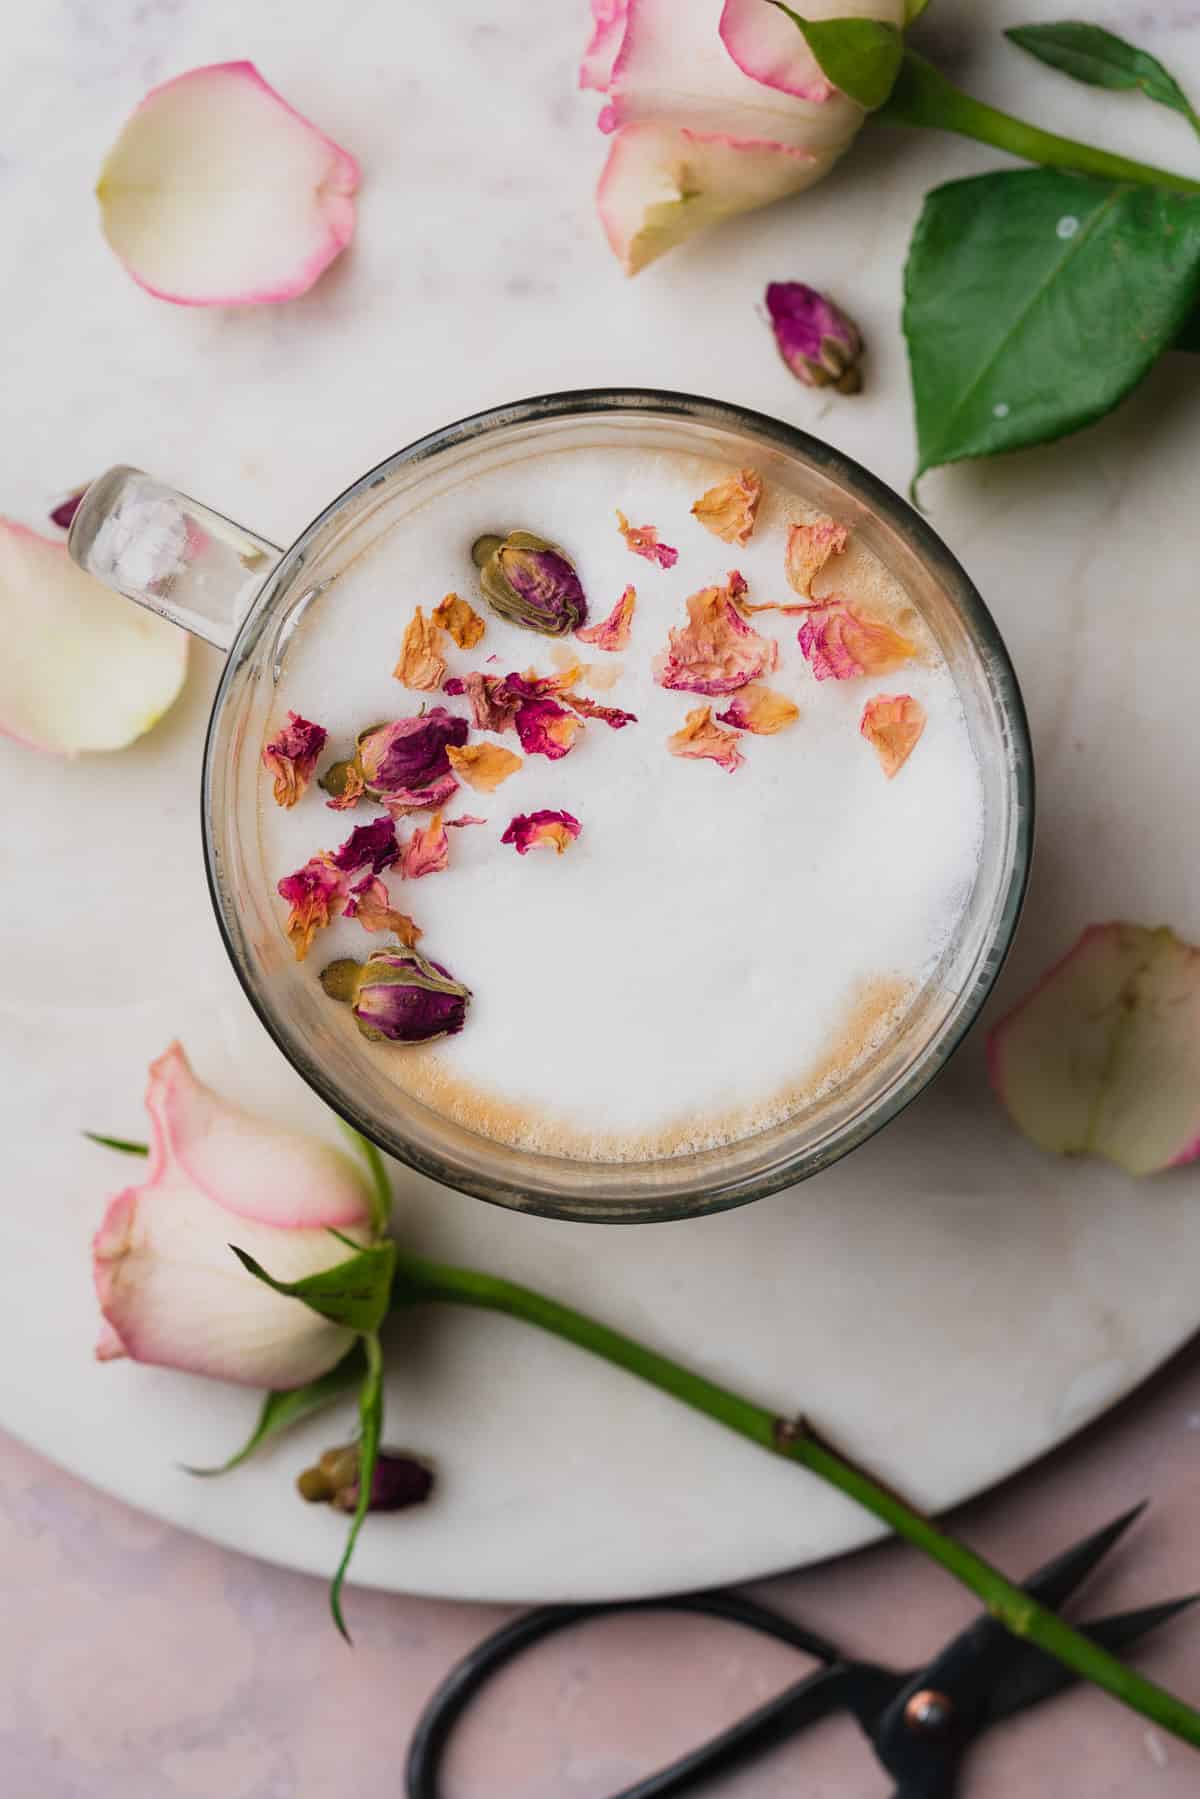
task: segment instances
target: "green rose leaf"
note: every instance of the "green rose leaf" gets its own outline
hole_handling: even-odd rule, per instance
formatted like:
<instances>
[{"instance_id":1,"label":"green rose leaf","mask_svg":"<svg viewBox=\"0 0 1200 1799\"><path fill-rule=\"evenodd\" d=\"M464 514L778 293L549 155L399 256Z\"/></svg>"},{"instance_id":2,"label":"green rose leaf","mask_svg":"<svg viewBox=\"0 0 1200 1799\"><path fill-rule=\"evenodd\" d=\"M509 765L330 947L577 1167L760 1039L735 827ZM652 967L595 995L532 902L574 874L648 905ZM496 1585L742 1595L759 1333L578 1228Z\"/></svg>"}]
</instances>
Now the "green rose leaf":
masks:
<instances>
[{"instance_id":1,"label":"green rose leaf","mask_svg":"<svg viewBox=\"0 0 1200 1799\"><path fill-rule=\"evenodd\" d=\"M918 448L917 478L929 468L1052 440L1084 427L1112 409L1139 381L1188 320L1200 286L1200 197L1099 182L1052 169L989 174L948 184L928 194L913 237L905 270L904 328L912 373Z\"/></svg>"},{"instance_id":2,"label":"green rose leaf","mask_svg":"<svg viewBox=\"0 0 1200 1799\"><path fill-rule=\"evenodd\" d=\"M80 1133L86 1138L96 1144L122 1153L140 1156L148 1156L150 1147L146 1143L114 1137L88 1131Z\"/></svg>"},{"instance_id":3,"label":"green rose leaf","mask_svg":"<svg viewBox=\"0 0 1200 1799\"><path fill-rule=\"evenodd\" d=\"M335 1230L329 1233L356 1250L354 1255L328 1269L293 1282L276 1281L253 1257L233 1244L229 1246L247 1271L282 1295L300 1299L320 1316L364 1335L377 1330L387 1312L396 1256L395 1244L389 1241L367 1248L359 1248Z\"/></svg>"},{"instance_id":4,"label":"green rose leaf","mask_svg":"<svg viewBox=\"0 0 1200 1799\"><path fill-rule=\"evenodd\" d=\"M1085 23L1069 21L1044 25L1009 28L1005 33L1008 39L1043 62L1081 82L1113 90L1140 90L1150 99L1182 115L1200 133L1200 121L1179 84L1158 60L1100 27Z\"/></svg>"},{"instance_id":5,"label":"green rose leaf","mask_svg":"<svg viewBox=\"0 0 1200 1799\"><path fill-rule=\"evenodd\" d=\"M358 1500L341 1560L331 1583L330 1606L334 1621L343 1638L350 1641L341 1606L342 1589L362 1524L369 1508L373 1479L381 1440L383 1420L383 1358L378 1336L372 1333L363 1338L366 1361L366 1373L359 1394L359 1409L361 1430L359 1448Z\"/></svg>"},{"instance_id":6,"label":"green rose leaf","mask_svg":"<svg viewBox=\"0 0 1200 1799\"><path fill-rule=\"evenodd\" d=\"M816 21L808 21L781 0L769 0L797 26L824 75L836 87L868 111L881 107L895 83L903 53L903 37L894 25L870 19L850 18Z\"/></svg>"},{"instance_id":7,"label":"green rose leaf","mask_svg":"<svg viewBox=\"0 0 1200 1799\"><path fill-rule=\"evenodd\" d=\"M266 1394L254 1429L244 1445L222 1464L212 1467L189 1467L186 1471L200 1477L210 1477L227 1473L242 1464L267 1441L328 1404L359 1384L366 1370L366 1356L361 1342L356 1342L349 1352L331 1369L313 1381L299 1388Z\"/></svg>"}]
</instances>

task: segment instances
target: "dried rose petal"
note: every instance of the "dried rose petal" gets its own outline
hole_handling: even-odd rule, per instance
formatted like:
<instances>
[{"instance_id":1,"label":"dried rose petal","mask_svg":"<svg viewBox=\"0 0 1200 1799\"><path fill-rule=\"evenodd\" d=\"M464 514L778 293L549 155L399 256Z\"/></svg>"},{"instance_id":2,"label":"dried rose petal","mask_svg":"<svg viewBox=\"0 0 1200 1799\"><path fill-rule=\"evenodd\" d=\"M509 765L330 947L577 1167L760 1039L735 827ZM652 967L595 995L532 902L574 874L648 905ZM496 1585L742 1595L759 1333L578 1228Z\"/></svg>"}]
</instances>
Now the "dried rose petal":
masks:
<instances>
[{"instance_id":1,"label":"dried rose petal","mask_svg":"<svg viewBox=\"0 0 1200 1799\"><path fill-rule=\"evenodd\" d=\"M620 729L631 722L637 722L637 716L627 711L603 705L586 696L568 692L562 696L566 704L581 717L600 719L614 729Z\"/></svg>"},{"instance_id":2,"label":"dried rose petal","mask_svg":"<svg viewBox=\"0 0 1200 1799\"><path fill-rule=\"evenodd\" d=\"M354 808L365 791L365 783L356 759L337 761L327 767L319 778L318 784L328 796L326 803L330 809L343 810Z\"/></svg>"},{"instance_id":3,"label":"dried rose petal","mask_svg":"<svg viewBox=\"0 0 1200 1799\"><path fill-rule=\"evenodd\" d=\"M346 873L354 873L369 865L372 873L378 875L395 862L399 855L395 821L384 814L366 824L355 827L333 855L332 860L335 867Z\"/></svg>"},{"instance_id":4,"label":"dried rose petal","mask_svg":"<svg viewBox=\"0 0 1200 1799\"><path fill-rule=\"evenodd\" d=\"M330 998L350 1004L362 1034L371 1040L404 1043L428 1042L462 1030L471 991L452 977L443 965L430 961L414 949L388 945L372 952L364 965L348 958L335 961L321 971L321 985Z\"/></svg>"},{"instance_id":5,"label":"dried rose petal","mask_svg":"<svg viewBox=\"0 0 1200 1799\"><path fill-rule=\"evenodd\" d=\"M807 599L812 599L812 581L831 557L843 553L850 534L848 528L827 517L823 517L810 524L790 524L784 566L792 589Z\"/></svg>"},{"instance_id":6,"label":"dried rose petal","mask_svg":"<svg viewBox=\"0 0 1200 1799\"><path fill-rule=\"evenodd\" d=\"M883 621L866 617L858 612L845 600L834 596L812 608L798 634L799 644L817 679L844 679L894 672L915 654L916 645Z\"/></svg>"},{"instance_id":7,"label":"dried rose petal","mask_svg":"<svg viewBox=\"0 0 1200 1799\"><path fill-rule=\"evenodd\" d=\"M801 282L769 283L765 293L766 305L780 356L793 375L807 386L825 386L832 383L840 393L852 394L860 391L862 383L860 360L864 350L861 336L854 322L822 294Z\"/></svg>"},{"instance_id":8,"label":"dried rose petal","mask_svg":"<svg viewBox=\"0 0 1200 1799\"><path fill-rule=\"evenodd\" d=\"M653 661L654 679L664 688L716 695L730 693L774 668L778 658L778 645L755 632L742 615L737 603L747 586L737 570L731 572L726 586L702 589L687 600L688 626L670 630L668 648Z\"/></svg>"},{"instance_id":9,"label":"dried rose petal","mask_svg":"<svg viewBox=\"0 0 1200 1799\"><path fill-rule=\"evenodd\" d=\"M87 489L86 485L75 490L49 512L50 521L64 530L68 530L72 522Z\"/></svg>"},{"instance_id":10,"label":"dried rose petal","mask_svg":"<svg viewBox=\"0 0 1200 1799\"><path fill-rule=\"evenodd\" d=\"M455 828L461 828L478 825L485 825L488 821L481 816L465 814L444 821L446 829Z\"/></svg>"},{"instance_id":11,"label":"dried rose petal","mask_svg":"<svg viewBox=\"0 0 1200 1799\"><path fill-rule=\"evenodd\" d=\"M718 722L755 734L768 735L776 733L795 721L799 716L799 709L790 699L759 684L753 683L738 691L725 711L717 714Z\"/></svg>"},{"instance_id":12,"label":"dried rose petal","mask_svg":"<svg viewBox=\"0 0 1200 1799\"><path fill-rule=\"evenodd\" d=\"M494 611L513 624L551 636L564 636L587 621L587 602L577 574L568 557L555 545L530 533L515 530L504 537L486 536L476 540L471 553L478 569L481 590Z\"/></svg>"},{"instance_id":13,"label":"dried rose petal","mask_svg":"<svg viewBox=\"0 0 1200 1799\"><path fill-rule=\"evenodd\" d=\"M513 818L500 839L503 844L513 844L520 855L524 856L532 849L540 847L552 848L560 856L579 835L582 828L579 821L567 811L542 809L529 814L518 815Z\"/></svg>"},{"instance_id":14,"label":"dried rose petal","mask_svg":"<svg viewBox=\"0 0 1200 1799\"><path fill-rule=\"evenodd\" d=\"M405 879L417 879L436 872L444 871L448 865L449 841L439 812L432 817L427 825L416 827L402 848L400 858L400 871Z\"/></svg>"},{"instance_id":15,"label":"dried rose petal","mask_svg":"<svg viewBox=\"0 0 1200 1799\"><path fill-rule=\"evenodd\" d=\"M577 638L607 652L619 652L628 647L632 621L636 603L636 589L631 585L627 585L612 611L604 620L593 626L576 631Z\"/></svg>"},{"instance_id":16,"label":"dried rose petal","mask_svg":"<svg viewBox=\"0 0 1200 1799\"><path fill-rule=\"evenodd\" d=\"M729 772L733 772L744 760L734 732L723 729L713 721L711 707L706 705L687 712L684 727L667 739L667 746L671 754L681 758L712 759Z\"/></svg>"},{"instance_id":17,"label":"dried rose petal","mask_svg":"<svg viewBox=\"0 0 1200 1799\"><path fill-rule=\"evenodd\" d=\"M726 542L743 547L750 541L762 492L762 481L755 470L746 468L718 483L704 493L691 508L693 516L712 533Z\"/></svg>"},{"instance_id":18,"label":"dried rose petal","mask_svg":"<svg viewBox=\"0 0 1200 1799\"><path fill-rule=\"evenodd\" d=\"M503 746L484 742L459 748L453 747L448 751L450 762L456 774L470 787L478 791L491 792L522 766L522 758Z\"/></svg>"},{"instance_id":19,"label":"dried rose petal","mask_svg":"<svg viewBox=\"0 0 1200 1799\"><path fill-rule=\"evenodd\" d=\"M356 918L367 932L393 931L406 947L413 947L423 933L410 916L393 909L386 885L378 875L368 874L351 888L346 907L346 917Z\"/></svg>"},{"instance_id":20,"label":"dried rose petal","mask_svg":"<svg viewBox=\"0 0 1200 1799\"><path fill-rule=\"evenodd\" d=\"M678 559L678 550L660 542L656 528L650 525L632 527L623 512L618 510L616 514L619 530L630 550L664 569L672 568Z\"/></svg>"},{"instance_id":21,"label":"dried rose petal","mask_svg":"<svg viewBox=\"0 0 1200 1799\"><path fill-rule=\"evenodd\" d=\"M278 881L277 892L291 907L285 930L298 962L304 960L317 930L323 928L345 911L348 894L348 877L337 869L331 856L323 852L311 858L302 868Z\"/></svg>"},{"instance_id":22,"label":"dried rose petal","mask_svg":"<svg viewBox=\"0 0 1200 1799\"><path fill-rule=\"evenodd\" d=\"M262 750L262 763L273 776L273 791L276 804L284 808L292 808L306 791L328 735L324 728L305 719L295 711L289 711L287 723Z\"/></svg>"},{"instance_id":23,"label":"dried rose petal","mask_svg":"<svg viewBox=\"0 0 1200 1799\"><path fill-rule=\"evenodd\" d=\"M504 677L504 687L506 692L522 701L552 698L564 693L583 677L583 666L571 659L557 674L542 676L533 668L526 669L522 674L510 673Z\"/></svg>"},{"instance_id":24,"label":"dried rose petal","mask_svg":"<svg viewBox=\"0 0 1200 1799\"><path fill-rule=\"evenodd\" d=\"M891 780L904 764L922 735L927 721L926 711L922 704L910 695L879 695L866 702L860 724L861 733L875 748L886 777Z\"/></svg>"},{"instance_id":25,"label":"dried rose petal","mask_svg":"<svg viewBox=\"0 0 1200 1799\"><path fill-rule=\"evenodd\" d=\"M523 702L516 715L515 724L521 744L527 755L541 754L552 760L560 759L570 751L577 735L583 727L581 721L551 698Z\"/></svg>"},{"instance_id":26,"label":"dried rose petal","mask_svg":"<svg viewBox=\"0 0 1200 1799\"><path fill-rule=\"evenodd\" d=\"M992 1031L987 1044L992 1086L1019 1129L1042 1149L1068 1154L1098 1154L1136 1176L1192 1162L1200 1156L1200 951L1167 929L1117 922L1087 928L1074 947Z\"/></svg>"},{"instance_id":27,"label":"dried rose petal","mask_svg":"<svg viewBox=\"0 0 1200 1799\"><path fill-rule=\"evenodd\" d=\"M448 593L432 612L432 623L449 634L459 648L468 649L474 647L482 638L486 629L485 620L471 606L456 593Z\"/></svg>"},{"instance_id":28,"label":"dried rose petal","mask_svg":"<svg viewBox=\"0 0 1200 1799\"><path fill-rule=\"evenodd\" d=\"M413 690L433 692L440 687L446 675L446 664L438 649L438 631L433 621L426 618L422 608L418 606L405 632L400 657L393 671L394 677Z\"/></svg>"}]
</instances>

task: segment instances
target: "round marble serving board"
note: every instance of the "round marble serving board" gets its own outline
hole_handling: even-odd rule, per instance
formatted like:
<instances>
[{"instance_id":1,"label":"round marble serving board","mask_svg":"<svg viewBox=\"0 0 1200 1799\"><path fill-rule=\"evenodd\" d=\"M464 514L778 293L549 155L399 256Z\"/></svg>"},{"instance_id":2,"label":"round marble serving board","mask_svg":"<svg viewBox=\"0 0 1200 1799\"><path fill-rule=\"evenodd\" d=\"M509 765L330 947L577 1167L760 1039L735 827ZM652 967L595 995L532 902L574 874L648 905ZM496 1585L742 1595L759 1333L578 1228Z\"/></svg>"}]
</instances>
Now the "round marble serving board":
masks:
<instances>
[{"instance_id":1,"label":"round marble serving board","mask_svg":"<svg viewBox=\"0 0 1200 1799\"><path fill-rule=\"evenodd\" d=\"M626 284L605 250L588 199L604 149L573 76L582 21L557 0L532 0L506 17L478 0L445 9L362 0L349 20L315 4L78 3L66 32L53 8L18 10L2 75L10 243L0 287L7 357L0 511L40 526L50 499L115 460L137 462L282 541L363 467L444 419L527 393L592 383L672 386L742 401L823 434L902 487L913 450L898 309L904 242L926 187L1000 160L965 143L899 134L864 141L831 180L796 204L736 223ZM876 1140L809 1185L707 1221L625 1230L507 1215L397 1169L397 1229L419 1250L507 1272L575 1302L784 1410L801 1410L925 1506L943 1507L1012 1472L1126 1394L1200 1322L1200 1176L1187 1170L1136 1184L1104 1165L1046 1159L1017 1136L988 1092L978 1031L934 1088ZM249 1393L130 1364L96 1365L87 1245L107 1194L139 1171L78 1133L144 1134L140 1097L147 1061L179 1035L202 1076L249 1106L325 1133L335 1129L258 1028L224 961L204 890L197 813L198 758L217 658L197 649L185 697L163 724L130 752L63 763L0 741L0 1056L4 1173L0 1223L0 1423L97 1484L211 1538L306 1570L329 1571L341 1547L341 1521L294 1498L293 1474L350 1427L349 1409L302 1428L225 1481L195 1481L178 1464L217 1462L244 1436L257 1404ZM989 598L1025 683L1040 764L1040 855L1018 943L992 1008L1008 1003L1088 921L1120 914L1200 936L1200 864L1194 852L1197 519L1194 499L1200 360L1175 357L1099 429L1055 448L928 478L924 503ZM757 1576L864 1542L872 1521L826 1490L604 1366L501 1319L431 1309L408 1318L390 1340L387 1438L436 1455L443 1475L434 1504L366 1529L353 1571L357 1581L414 1592L492 1599L612 1597ZM102 149L146 85L192 65L244 54L365 165L359 232L351 254L302 302L235 313L172 308L142 295L102 246L90 190ZM1195 151L1182 124L1144 101L1076 89L1002 46L1000 27L1055 8L938 0L926 37L976 92L1072 131L1099 130L1134 154L1184 166ZM865 395L831 402L790 382L757 312L764 282L799 277L830 290L859 317L872 347ZM1200 34L1143 8L1105 10L1200 91Z\"/></svg>"}]
</instances>

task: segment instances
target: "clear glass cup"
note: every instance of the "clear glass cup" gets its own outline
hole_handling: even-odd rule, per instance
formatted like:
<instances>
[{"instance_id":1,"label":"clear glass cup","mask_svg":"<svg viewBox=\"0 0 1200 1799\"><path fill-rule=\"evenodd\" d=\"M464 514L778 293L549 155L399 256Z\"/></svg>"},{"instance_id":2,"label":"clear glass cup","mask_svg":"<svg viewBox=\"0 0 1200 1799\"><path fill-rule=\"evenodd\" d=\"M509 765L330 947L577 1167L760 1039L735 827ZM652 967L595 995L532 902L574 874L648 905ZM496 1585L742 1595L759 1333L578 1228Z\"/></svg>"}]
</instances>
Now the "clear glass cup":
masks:
<instances>
[{"instance_id":1,"label":"clear glass cup","mask_svg":"<svg viewBox=\"0 0 1200 1799\"><path fill-rule=\"evenodd\" d=\"M201 802L207 874L218 924L243 989L277 1046L326 1103L388 1154L455 1188L512 1208L573 1220L636 1222L691 1217L744 1203L814 1175L873 1134L928 1084L974 1021L1006 954L1026 887L1033 831L1033 769L1026 717L1013 668L990 613L958 562L915 510L856 463L803 432L738 407L665 392L588 390L536 398L469 417L419 440L381 463L330 504L285 551L139 472L116 468L89 487L71 528L69 552L93 576L228 651L204 751ZM580 1160L518 1149L473 1133L403 1092L323 994L309 967L295 964L259 843L260 755L292 634L310 605L336 606L338 576L382 531L394 528L421 502L499 464L548 450L595 446L705 454L736 466L752 463L768 484L787 489L847 524L902 582L931 629L957 681L983 780L986 833L975 888L940 966L897 1030L835 1087L781 1122L720 1148L639 1162Z\"/></svg>"}]
</instances>

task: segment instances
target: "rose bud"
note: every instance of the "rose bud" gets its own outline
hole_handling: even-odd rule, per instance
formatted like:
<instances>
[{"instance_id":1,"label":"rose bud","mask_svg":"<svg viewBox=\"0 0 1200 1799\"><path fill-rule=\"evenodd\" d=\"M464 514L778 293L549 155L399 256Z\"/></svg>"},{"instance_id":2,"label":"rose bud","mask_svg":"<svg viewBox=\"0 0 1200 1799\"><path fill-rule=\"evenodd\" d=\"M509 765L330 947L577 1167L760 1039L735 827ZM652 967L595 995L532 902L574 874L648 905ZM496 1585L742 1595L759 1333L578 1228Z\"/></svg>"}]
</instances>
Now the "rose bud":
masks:
<instances>
[{"instance_id":1,"label":"rose bud","mask_svg":"<svg viewBox=\"0 0 1200 1799\"><path fill-rule=\"evenodd\" d=\"M471 993L441 965L430 961L415 950L391 944L371 953L364 965L350 959L336 959L321 972L320 981L328 996L350 1005L362 1033L371 1040L413 1044L431 1041L462 1030Z\"/></svg>"},{"instance_id":2,"label":"rose bud","mask_svg":"<svg viewBox=\"0 0 1200 1799\"><path fill-rule=\"evenodd\" d=\"M443 707L436 706L424 713L375 726L359 735L354 762L334 765L322 778L321 785L332 794L336 810L353 804L362 793L386 806L393 816L444 805L458 787L446 753L448 746L463 747L470 731L466 720L452 715Z\"/></svg>"},{"instance_id":3,"label":"rose bud","mask_svg":"<svg viewBox=\"0 0 1200 1799\"><path fill-rule=\"evenodd\" d=\"M563 552L547 541L527 532L513 531L503 538L493 535L480 537L472 547L472 556L478 568L481 591L495 612L510 623L551 636L564 636L587 621L587 603L576 570Z\"/></svg>"},{"instance_id":4,"label":"rose bud","mask_svg":"<svg viewBox=\"0 0 1200 1799\"><path fill-rule=\"evenodd\" d=\"M840 393L851 394L858 392L863 384L859 365L864 346L856 324L818 291L800 282L769 283L766 290L766 304L780 356L793 375L804 384L821 387L832 383Z\"/></svg>"},{"instance_id":5,"label":"rose bud","mask_svg":"<svg viewBox=\"0 0 1200 1799\"><path fill-rule=\"evenodd\" d=\"M372 1476L368 1510L390 1512L423 1503L431 1493L435 1478L433 1469L422 1460L405 1452L380 1449ZM355 1512L359 1499L360 1448L356 1444L324 1452L315 1466L304 1471L297 1479L297 1490L308 1502L327 1503L346 1512Z\"/></svg>"}]
</instances>

